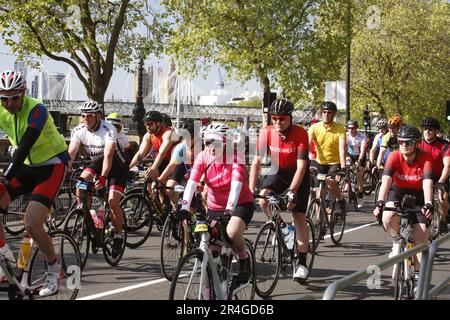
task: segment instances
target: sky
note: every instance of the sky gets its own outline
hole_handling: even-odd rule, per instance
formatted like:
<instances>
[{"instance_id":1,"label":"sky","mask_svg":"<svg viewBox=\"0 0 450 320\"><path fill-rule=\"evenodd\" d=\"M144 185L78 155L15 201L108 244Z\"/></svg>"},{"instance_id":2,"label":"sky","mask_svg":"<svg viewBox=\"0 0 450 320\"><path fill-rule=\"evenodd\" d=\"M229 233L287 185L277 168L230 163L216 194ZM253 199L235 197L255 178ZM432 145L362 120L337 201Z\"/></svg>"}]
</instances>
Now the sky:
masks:
<instances>
[{"instance_id":1,"label":"sky","mask_svg":"<svg viewBox=\"0 0 450 320\"><path fill-rule=\"evenodd\" d=\"M120 99L123 101L134 101L133 95L133 90L134 76L123 69L116 69L114 73L105 97L107 99L114 95L115 100ZM67 74L70 70L73 76L72 89L72 98L75 100L83 100L87 99L86 91L82 83L78 80L74 71L67 64L45 58L41 61L48 73L53 73L57 72ZM214 65L211 69L206 79L200 77L193 79L194 96L203 95L209 95L210 90L219 89L216 84L219 80L218 66ZM236 81L228 81L226 89L237 94L237 96L246 91L252 92L254 91L261 92L259 83L255 80L242 84ZM0 38L0 71L13 69L16 58L8 47L3 42ZM168 59L158 60L154 58L146 60L146 66L153 65L155 77L154 87L156 84L156 69L161 66L165 75L168 71ZM28 67L28 86L31 87L32 74L37 75L37 71L32 71L34 70ZM222 69L220 69L223 75L226 72ZM185 87L188 84L184 83ZM183 86L183 80L181 85Z\"/></svg>"}]
</instances>

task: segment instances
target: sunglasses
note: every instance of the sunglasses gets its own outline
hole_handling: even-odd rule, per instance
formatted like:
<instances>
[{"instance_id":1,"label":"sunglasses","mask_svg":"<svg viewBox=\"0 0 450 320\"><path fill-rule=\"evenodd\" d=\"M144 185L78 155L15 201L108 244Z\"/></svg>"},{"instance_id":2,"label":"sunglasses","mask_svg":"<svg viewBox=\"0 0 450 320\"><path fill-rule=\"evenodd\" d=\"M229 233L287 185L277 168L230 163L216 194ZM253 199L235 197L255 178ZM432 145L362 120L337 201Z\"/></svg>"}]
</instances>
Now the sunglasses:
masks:
<instances>
[{"instance_id":1,"label":"sunglasses","mask_svg":"<svg viewBox=\"0 0 450 320\"><path fill-rule=\"evenodd\" d=\"M423 127L423 131L432 131L435 129L432 127Z\"/></svg>"},{"instance_id":2,"label":"sunglasses","mask_svg":"<svg viewBox=\"0 0 450 320\"><path fill-rule=\"evenodd\" d=\"M277 121L284 122L290 117L288 116L273 116L271 117L273 121Z\"/></svg>"},{"instance_id":3,"label":"sunglasses","mask_svg":"<svg viewBox=\"0 0 450 320\"><path fill-rule=\"evenodd\" d=\"M204 145L207 147L211 147L211 146L215 148L217 148L222 147L224 143L222 142L224 141L217 140L213 140L209 139L204 141Z\"/></svg>"},{"instance_id":4,"label":"sunglasses","mask_svg":"<svg viewBox=\"0 0 450 320\"><path fill-rule=\"evenodd\" d=\"M10 100L14 101L18 100L21 96L21 94L17 94L19 95L9 96L0 96L0 100L3 101L10 101Z\"/></svg>"},{"instance_id":5,"label":"sunglasses","mask_svg":"<svg viewBox=\"0 0 450 320\"><path fill-rule=\"evenodd\" d=\"M87 118L91 118L95 116L95 114L81 114L81 118L84 118L82 119Z\"/></svg>"},{"instance_id":6,"label":"sunglasses","mask_svg":"<svg viewBox=\"0 0 450 320\"><path fill-rule=\"evenodd\" d=\"M398 140L399 145L402 144L407 145L405 146L410 147L414 145L415 141L413 140Z\"/></svg>"}]
</instances>

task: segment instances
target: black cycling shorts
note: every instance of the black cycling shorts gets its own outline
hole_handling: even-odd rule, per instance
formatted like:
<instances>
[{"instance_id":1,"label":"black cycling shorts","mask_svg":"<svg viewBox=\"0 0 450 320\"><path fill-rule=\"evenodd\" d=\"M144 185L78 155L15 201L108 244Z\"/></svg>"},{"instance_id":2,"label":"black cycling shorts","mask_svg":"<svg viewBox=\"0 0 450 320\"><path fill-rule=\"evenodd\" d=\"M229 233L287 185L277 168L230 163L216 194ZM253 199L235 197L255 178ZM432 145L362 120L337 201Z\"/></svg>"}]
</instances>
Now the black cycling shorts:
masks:
<instances>
[{"instance_id":1,"label":"black cycling shorts","mask_svg":"<svg viewBox=\"0 0 450 320\"><path fill-rule=\"evenodd\" d=\"M255 209L255 205L252 201L251 203L238 204L233 211L231 215L241 218L245 223L247 227L253 216ZM224 211L220 211L208 209L208 220L210 221L219 216L224 214Z\"/></svg>"},{"instance_id":2,"label":"black cycling shorts","mask_svg":"<svg viewBox=\"0 0 450 320\"><path fill-rule=\"evenodd\" d=\"M181 163L177 165L175 169L170 176L171 181L172 180L174 180L178 183L179 183L185 180L187 181L189 177L187 175L186 167L184 163ZM186 178L187 176L187 180Z\"/></svg>"},{"instance_id":3,"label":"black cycling shorts","mask_svg":"<svg viewBox=\"0 0 450 320\"><path fill-rule=\"evenodd\" d=\"M263 183L262 189L267 189L272 190L275 194L280 194L290 187L290 183L294 177L295 171L291 172L281 171L281 170L276 174L267 176ZM298 189L296 195L296 206L291 210L295 213L306 213L307 206L310 193L310 189L311 181L309 171L306 171L301 184Z\"/></svg>"},{"instance_id":4,"label":"black cycling shorts","mask_svg":"<svg viewBox=\"0 0 450 320\"><path fill-rule=\"evenodd\" d=\"M111 168L108 177L107 177L109 181L110 187L116 186L119 187L119 190L126 188L129 171L128 168L124 169L122 164L115 156L113 159ZM87 167L85 167L83 171L87 171L92 173L94 175L101 175L103 163L103 159L91 162Z\"/></svg>"},{"instance_id":5,"label":"black cycling shorts","mask_svg":"<svg viewBox=\"0 0 450 320\"><path fill-rule=\"evenodd\" d=\"M424 205L424 195L422 189L413 189L399 188L393 184L392 184L388 194L387 201L397 201L401 203L402 199L405 194L413 195L417 199L415 204L418 209ZM417 212L412 218L413 223L417 223L426 224L427 220L425 216L420 212Z\"/></svg>"}]
</instances>

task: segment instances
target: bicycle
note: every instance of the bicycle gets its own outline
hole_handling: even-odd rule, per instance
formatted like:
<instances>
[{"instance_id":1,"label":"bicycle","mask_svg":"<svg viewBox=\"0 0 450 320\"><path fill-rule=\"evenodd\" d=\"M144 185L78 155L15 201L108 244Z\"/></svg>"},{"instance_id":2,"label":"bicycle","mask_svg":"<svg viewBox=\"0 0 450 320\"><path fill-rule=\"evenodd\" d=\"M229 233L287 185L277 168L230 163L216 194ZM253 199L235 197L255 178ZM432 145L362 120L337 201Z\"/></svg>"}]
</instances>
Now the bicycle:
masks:
<instances>
[{"instance_id":1,"label":"bicycle","mask_svg":"<svg viewBox=\"0 0 450 320\"><path fill-rule=\"evenodd\" d=\"M347 166L347 172L345 176L341 178L339 182L342 194L343 194L346 199L347 197L347 202L350 207L350 203L354 203L353 204L355 211L359 211L358 202L358 195L356 189L357 189L356 182L356 173L353 173L354 176L352 178L352 174L353 170L349 169L352 168Z\"/></svg>"},{"instance_id":2,"label":"bicycle","mask_svg":"<svg viewBox=\"0 0 450 320\"><path fill-rule=\"evenodd\" d=\"M264 224L258 233L254 245L256 269L256 293L263 298L268 297L273 291L278 281L281 268L285 269L289 264L295 273L295 262L297 258L297 243L294 231L293 247L289 250L282 234L281 219L280 212L286 208L286 203L283 197L274 194L270 194L266 196L255 195L255 197L269 200L269 207L272 213L270 220ZM307 253L307 261L306 266L309 272L308 277L311 273L314 260L316 244L316 239L313 225L309 217L306 217L307 228L309 232L309 245ZM307 278L300 283L305 285Z\"/></svg>"},{"instance_id":3,"label":"bicycle","mask_svg":"<svg viewBox=\"0 0 450 320\"><path fill-rule=\"evenodd\" d=\"M195 228L196 218L196 213L203 215L206 214L202 201L200 192L197 192L192 199L191 209L193 213L190 217L179 217L177 209L170 212L165 222L161 236L160 254L161 268L162 274L167 280L172 281L175 270L180 259L194 248L198 248L200 241L199 237L195 237L193 230ZM173 189L181 195L184 191L184 186L178 185ZM182 196L179 199L179 208L181 204Z\"/></svg>"},{"instance_id":4,"label":"bicycle","mask_svg":"<svg viewBox=\"0 0 450 320\"><path fill-rule=\"evenodd\" d=\"M202 214L196 214L196 222L194 232L201 238L199 248L192 250L181 259L173 276L169 297L170 300L221 300L229 299L244 300L253 300L255 292L255 260L252 245L246 238L246 247L250 260L250 273L247 281L241 281L237 272L238 259L230 247L232 243L228 236L225 228L225 224L228 217L220 216L208 222ZM214 251L210 245L215 245Z\"/></svg>"},{"instance_id":5,"label":"bicycle","mask_svg":"<svg viewBox=\"0 0 450 320\"><path fill-rule=\"evenodd\" d=\"M400 203L399 201L394 202L394 207L386 207L382 210L396 212L400 217L399 246L399 254L400 254L414 247L414 241L412 237L412 230L415 223L411 216L417 213L421 213L421 209L417 210L415 204L415 197L411 195L405 195ZM407 258L400 261L396 266L394 277L394 300L401 300L405 298L409 300L414 299L414 293L416 285L414 262L414 256ZM382 214L379 214L377 218L381 225L381 220ZM427 226L429 226L429 222L427 222Z\"/></svg>"},{"instance_id":6,"label":"bicycle","mask_svg":"<svg viewBox=\"0 0 450 320\"><path fill-rule=\"evenodd\" d=\"M82 269L84 269L89 253L90 246L95 255L101 247L106 262L112 266L116 266L120 261L124 253L127 236L126 219L123 219L123 224L122 235L123 243L119 254L115 257L112 256L114 237L114 227L109 212L108 201L105 200L106 190L104 193L94 192L94 183L86 181L80 177L76 185L81 194L80 199L81 201L79 206L69 212L63 225L63 230L69 233L75 240L80 250L82 262ZM91 214L89 209L97 209L102 206L105 208L105 215L103 225L96 225ZM89 197L92 201L90 206L88 205Z\"/></svg>"},{"instance_id":7,"label":"bicycle","mask_svg":"<svg viewBox=\"0 0 450 320\"><path fill-rule=\"evenodd\" d=\"M311 177L315 180L314 185L318 185L316 192L313 189L311 199L308 205L306 215L311 220L316 238L314 250L317 250L320 240L324 239L328 229L330 230L330 236L332 241L335 245L339 245L343 237L346 223L346 212L338 214L335 213L336 199L330 192L330 191L326 184L326 179L334 179L335 175L323 174L319 173L316 168L310 168Z\"/></svg>"},{"instance_id":8,"label":"bicycle","mask_svg":"<svg viewBox=\"0 0 450 320\"><path fill-rule=\"evenodd\" d=\"M153 227L155 221L158 231L162 231L167 217L171 209L171 205L170 200L164 190L167 189L174 189L163 185L157 180L151 195L150 196L146 187L154 181L146 179L143 185L137 193L135 188L121 200L120 204L124 211L124 220L126 220L126 224L128 236L126 242L126 246L130 248L136 248L142 245L149 237ZM162 205L160 201L160 193L164 199Z\"/></svg>"},{"instance_id":9,"label":"bicycle","mask_svg":"<svg viewBox=\"0 0 450 320\"><path fill-rule=\"evenodd\" d=\"M39 297L39 291L45 283L45 274L47 271L47 263L44 255L38 248L34 240L32 243L30 258L27 262L23 270L16 269L12 267L4 255L0 254L0 266L3 270L8 280L7 286L0 286L0 291L7 292L9 300L20 300L26 297L33 299L53 299L57 300L64 299L64 300L75 299L79 290L81 278L81 259L79 250L77 245L71 236L64 232L58 231L51 231L49 234L56 252L61 269L60 278L60 287L57 293L53 295L44 297Z\"/></svg>"}]
</instances>

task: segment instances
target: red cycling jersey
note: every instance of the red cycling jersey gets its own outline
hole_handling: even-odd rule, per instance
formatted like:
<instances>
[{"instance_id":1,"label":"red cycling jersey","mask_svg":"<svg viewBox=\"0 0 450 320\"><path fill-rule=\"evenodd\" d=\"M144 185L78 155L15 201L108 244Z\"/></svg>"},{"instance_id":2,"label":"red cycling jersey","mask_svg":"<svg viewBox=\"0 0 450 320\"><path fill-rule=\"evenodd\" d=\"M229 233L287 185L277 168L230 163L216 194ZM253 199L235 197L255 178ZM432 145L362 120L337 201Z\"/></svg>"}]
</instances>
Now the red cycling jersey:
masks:
<instances>
[{"instance_id":1,"label":"red cycling jersey","mask_svg":"<svg viewBox=\"0 0 450 320\"><path fill-rule=\"evenodd\" d=\"M390 153L384 168L383 175L387 175L393 177L393 182L398 188L415 189L422 189L422 183L423 179L433 179L433 169L432 164L433 160L431 155L420 149L417 149L415 158L412 164L408 164L399 150Z\"/></svg>"},{"instance_id":2,"label":"red cycling jersey","mask_svg":"<svg viewBox=\"0 0 450 320\"><path fill-rule=\"evenodd\" d=\"M431 154L433 161L433 172L436 178L438 178L441 176L444 165L443 162L443 157L450 157L450 150L448 142L445 139L437 138L434 142L428 143L423 139L420 144L419 147L425 151L426 153Z\"/></svg>"},{"instance_id":3,"label":"red cycling jersey","mask_svg":"<svg viewBox=\"0 0 450 320\"><path fill-rule=\"evenodd\" d=\"M169 127L161 127L161 129L156 135L154 134L148 134L148 132L144 138L147 138L151 144L155 153L154 158L156 158L157 153L158 153L163 141L163 137L162 139L163 134L167 131L173 131L173 129ZM163 159L168 160L170 160L171 156L172 150L176 144L172 144L172 145L166 153L163 158Z\"/></svg>"},{"instance_id":4,"label":"red cycling jersey","mask_svg":"<svg viewBox=\"0 0 450 320\"><path fill-rule=\"evenodd\" d=\"M291 125L285 139L283 141L281 136L274 129L273 125L270 125L261 130L258 141L257 148L259 156L263 156L268 148L269 148L271 156L272 166L278 165L278 169L287 170L297 169L297 159L308 160L308 153L309 149L308 134L306 130L297 125Z\"/></svg>"}]
</instances>

